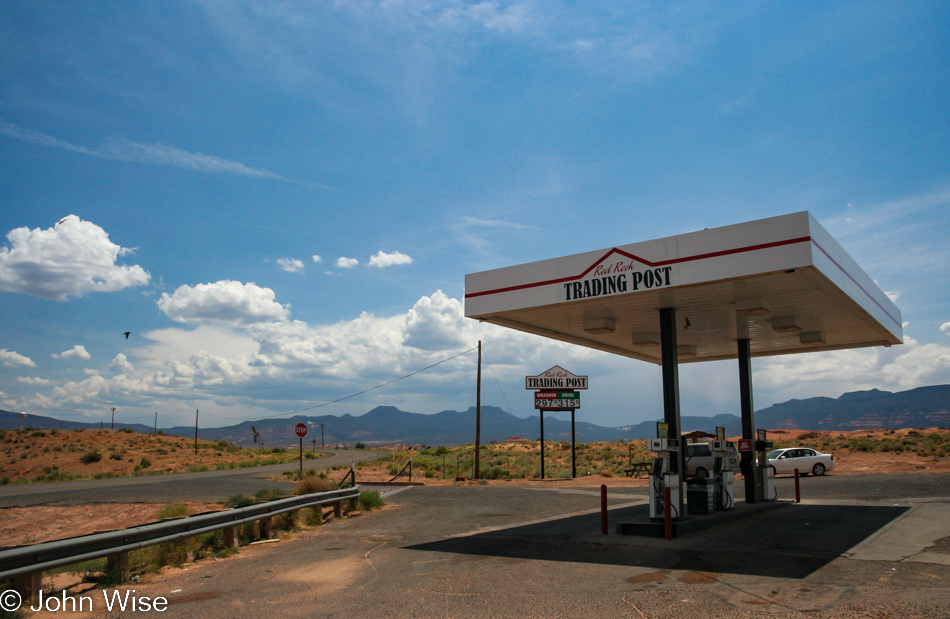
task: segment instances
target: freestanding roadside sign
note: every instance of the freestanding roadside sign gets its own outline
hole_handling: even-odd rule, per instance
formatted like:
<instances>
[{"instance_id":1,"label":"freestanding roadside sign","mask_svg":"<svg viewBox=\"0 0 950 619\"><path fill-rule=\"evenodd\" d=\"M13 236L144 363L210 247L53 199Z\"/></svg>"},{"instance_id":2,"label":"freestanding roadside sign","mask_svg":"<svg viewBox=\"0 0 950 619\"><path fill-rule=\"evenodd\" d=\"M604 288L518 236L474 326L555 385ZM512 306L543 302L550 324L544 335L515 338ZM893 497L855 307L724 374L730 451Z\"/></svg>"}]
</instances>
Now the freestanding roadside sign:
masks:
<instances>
[{"instance_id":1,"label":"freestanding roadside sign","mask_svg":"<svg viewBox=\"0 0 950 619\"><path fill-rule=\"evenodd\" d=\"M295 434L299 437L300 441L300 456L299 469L302 475L303 443L303 439L307 434L308 430L307 425L302 422L295 425Z\"/></svg>"},{"instance_id":2,"label":"freestanding roadside sign","mask_svg":"<svg viewBox=\"0 0 950 619\"><path fill-rule=\"evenodd\" d=\"M540 418L540 439L541 479L545 478L544 424L543 417L544 411L571 411L571 421L572 478L576 478L576 465L575 410L580 407L580 396L577 389L588 389L588 376L578 376L557 365L536 376L526 376L525 386L527 390L535 390L535 408L539 410Z\"/></svg>"}]
</instances>

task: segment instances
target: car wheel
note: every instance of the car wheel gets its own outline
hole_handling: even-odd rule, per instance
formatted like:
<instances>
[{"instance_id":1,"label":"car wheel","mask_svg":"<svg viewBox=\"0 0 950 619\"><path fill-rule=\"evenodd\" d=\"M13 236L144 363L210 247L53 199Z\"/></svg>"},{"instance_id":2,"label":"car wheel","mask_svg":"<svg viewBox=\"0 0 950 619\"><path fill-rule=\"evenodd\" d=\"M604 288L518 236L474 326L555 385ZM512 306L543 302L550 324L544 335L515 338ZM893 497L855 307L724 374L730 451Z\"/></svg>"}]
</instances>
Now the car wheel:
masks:
<instances>
[{"instance_id":1,"label":"car wheel","mask_svg":"<svg viewBox=\"0 0 950 619\"><path fill-rule=\"evenodd\" d=\"M694 475L696 478L703 479L707 479L708 477L708 471L704 468L702 467L698 467L700 468L697 468Z\"/></svg>"},{"instance_id":2,"label":"car wheel","mask_svg":"<svg viewBox=\"0 0 950 619\"><path fill-rule=\"evenodd\" d=\"M813 468L812 471L815 476L820 476L824 475L826 469L824 465L820 463L816 463Z\"/></svg>"}]
</instances>

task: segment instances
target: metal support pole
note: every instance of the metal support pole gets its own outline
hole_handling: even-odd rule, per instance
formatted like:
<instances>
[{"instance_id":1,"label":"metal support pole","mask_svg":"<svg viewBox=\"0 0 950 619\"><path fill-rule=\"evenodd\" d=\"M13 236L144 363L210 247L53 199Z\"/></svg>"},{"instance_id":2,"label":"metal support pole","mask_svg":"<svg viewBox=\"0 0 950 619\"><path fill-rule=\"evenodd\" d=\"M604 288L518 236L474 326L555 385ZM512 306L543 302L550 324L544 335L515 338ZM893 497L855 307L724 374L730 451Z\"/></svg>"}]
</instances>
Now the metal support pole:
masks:
<instances>
[{"instance_id":1,"label":"metal support pole","mask_svg":"<svg viewBox=\"0 0 950 619\"><path fill-rule=\"evenodd\" d=\"M750 441L753 446L755 439L755 425L753 401L751 358L751 339L739 339L737 342L739 378L742 438ZM741 452L740 459L740 468L744 479L745 499L746 503L757 503L757 484L758 470L755 464L753 451Z\"/></svg>"},{"instance_id":2,"label":"metal support pole","mask_svg":"<svg viewBox=\"0 0 950 619\"><path fill-rule=\"evenodd\" d=\"M302 478L302 466L303 456L302 437L300 437L299 440L299 471Z\"/></svg>"},{"instance_id":3,"label":"metal support pole","mask_svg":"<svg viewBox=\"0 0 950 619\"><path fill-rule=\"evenodd\" d=\"M669 432L669 438L681 439L680 401L679 394L678 369L678 352L675 308L669 307L660 309L661 350L662 358L662 376L664 407L664 422L668 424ZM680 450L670 453L670 471L678 475L681 485L684 480L683 451L682 446ZM677 514L683 514L683 492L677 492L678 504L676 510Z\"/></svg>"},{"instance_id":4,"label":"metal support pole","mask_svg":"<svg viewBox=\"0 0 950 619\"><path fill-rule=\"evenodd\" d=\"M575 411L573 408L571 411L571 449L572 471L572 478L576 478L576 446L575 423Z\"/></svg>"},{"instance_id":5,"label":"metal support pole","mask_svg":"<svg viewBox=\"0 0 950 619\"><path fill-rule=\"evenodd\" d=\"M544 434L543 409L539 411L540 413L540 471L542 481L545 477L545 459L544 438Z\"/></svg>"},{"instance_id":6,"label":"metal support pole","mask_svg":"<svg viewBox=\"0 0 950 619\"><path fill-rule=\"evenodd\" d=\"M480 479L480 435L481 389L481 360L482 356L481 339L478 343L477 383L476 390L476 423L475 446L475 451L473 469L473 479Z\"/></svg>"},{"instance_id":7,"label":"metal support pole","mask_svg":"<svg viewBox=\"0 0 950 619\"><path fill-rule=\"evenodd\" d=\"M795 503L801 503L800 492L800 476L799 469L795 467L794 471Z\"/></svg>"},{"instance_id":8,"label":"metal support pole","mask_svg":"<svg viewBox=\"0 0 950 619\"><path fill-rule=\"evenodd\" d=\"M116 408L114 405L111 409L112 411L112 418L111 425L110 429L114 430L114 416Z\"/></svg>"},{"instance_id":9,"label":"metal support pole","mask_svg":"<svg viewBox=\"0 0 950 619\"><path fill-rule=\"evenodd\" d=\"M601 531L602 535L608 535L608 525L607 502L607 489L606 485L601 485L600 489L601 507Z\"/></svg>"},{"instance_id":10,"label":"metal support pole","mask_svg":"<svg viewBox=\"0 0 950 619\"><path fill-rule=\"evenodd\" d=\"M196 456L198 453L198 415L199 411L200 410L196 409L196 416L195 437L194 450Z\"/></svg>"}]
</instances>

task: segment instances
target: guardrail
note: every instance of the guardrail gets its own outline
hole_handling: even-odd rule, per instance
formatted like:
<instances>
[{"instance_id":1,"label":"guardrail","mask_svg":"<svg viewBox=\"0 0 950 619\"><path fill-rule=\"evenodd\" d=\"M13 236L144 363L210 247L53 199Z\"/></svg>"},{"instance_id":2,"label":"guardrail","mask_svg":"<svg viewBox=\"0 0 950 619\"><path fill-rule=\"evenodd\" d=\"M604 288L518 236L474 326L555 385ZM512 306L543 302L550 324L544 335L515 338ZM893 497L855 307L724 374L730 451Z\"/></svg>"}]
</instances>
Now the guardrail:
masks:
<instances>
[{"instance_id":1,"label":"guardrail","mask_svg":"<svg viewBox=\"0 0 950 619\"><path fill-rule=\"evenodd\" d=\"M0 581L15 579L17 588L25 597L34 599L40 589L42 571L107 556L111 565L119 565L123 582L128 579L128 552L142 547L179 540L205 533L225 529L225 545L237 546L237 528L244 523L262 520L262 533L268 537L270 532L270 518L276 515L302 508L333 504L336 517L341 515L342 501L360 497L360 486L350 488L290 497L232 509L166 520L130 528L58 540L0 551Z\"/></svg>"}]
</instances>

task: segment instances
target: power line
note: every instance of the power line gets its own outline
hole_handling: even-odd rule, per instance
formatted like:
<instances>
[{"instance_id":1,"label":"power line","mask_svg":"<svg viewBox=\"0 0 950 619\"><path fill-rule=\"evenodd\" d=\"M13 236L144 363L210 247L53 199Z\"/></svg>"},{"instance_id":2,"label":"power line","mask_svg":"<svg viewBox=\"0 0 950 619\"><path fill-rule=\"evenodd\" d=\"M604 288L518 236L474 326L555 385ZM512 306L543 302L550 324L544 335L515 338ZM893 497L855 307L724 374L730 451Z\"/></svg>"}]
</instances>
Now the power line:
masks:
<instances>
[{"instance_id":1,"label":"power line","mask_svg":"<svg viewBox=\"0 0 950 619\"><path fill-rule=\"evenodd\" d=\"M287 416L316 409L346 400L369 392L405 379L469 353L477 349L477 346L445 359L400 377L350 395L309 407L288 412L280 413L268 416L256 417L256 419L269 419ZM205 413L209 417L213 417L218 419L237 420L245 420L245 418L226 417Z\"/></svg>"},{"instance_id":2,"label":"power line","mask_svg":"<svg viewBox=\"0 0 950 619\"><path fill-rule=\"evenodd\" d=\"M524 437L516 418L508 401L493 370L492 364L486 358L485 360L490 370L498 388L506 404L507 409L512 420L517 429L518 436Z\"/></svg>"}]
</instances>

